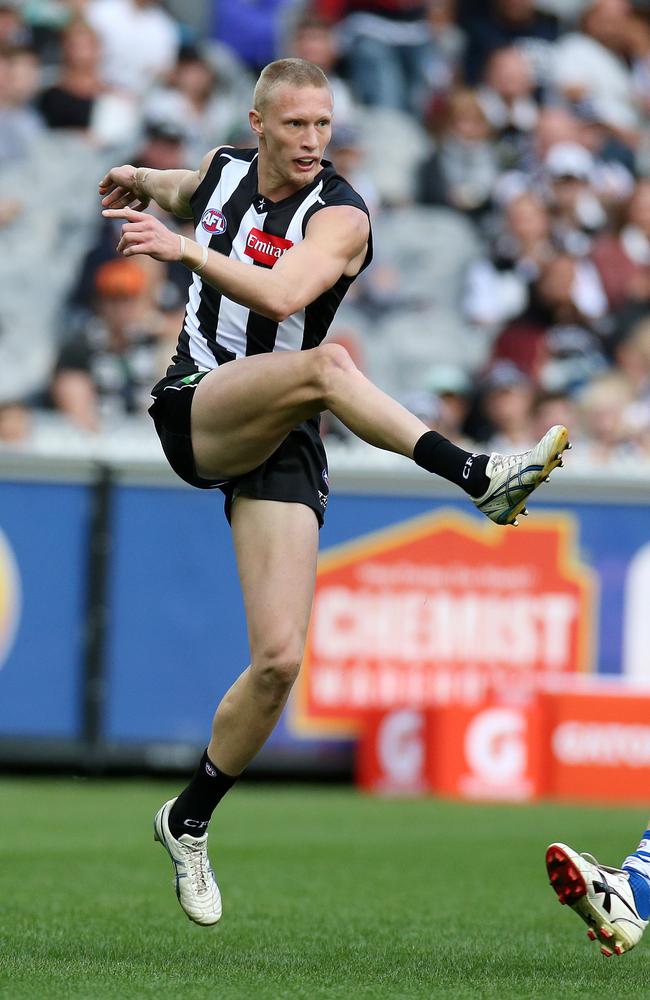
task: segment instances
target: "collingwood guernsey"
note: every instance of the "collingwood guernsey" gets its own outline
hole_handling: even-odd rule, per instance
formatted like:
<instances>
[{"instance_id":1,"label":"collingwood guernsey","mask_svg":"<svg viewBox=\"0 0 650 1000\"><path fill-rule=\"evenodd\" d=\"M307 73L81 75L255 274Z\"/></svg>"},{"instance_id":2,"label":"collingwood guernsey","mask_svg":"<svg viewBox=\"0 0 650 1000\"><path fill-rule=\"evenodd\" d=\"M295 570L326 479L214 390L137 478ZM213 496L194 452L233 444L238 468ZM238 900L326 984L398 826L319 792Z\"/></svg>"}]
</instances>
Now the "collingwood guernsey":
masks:
<instances>
[{"instance_id":1,"label":"collingwood guernsey","mask_svg":"<svg viewBox=\"0 0 650 1000\"><path fill-rule=\"evenodd\" d=\"M369 214L364 201L326 159L313 182L281 201L272 202L258 192L257 149L242 150L226 147L215 153L205 176L191 199L196 241L224 255L253 266L270 268L292 247L304 239L306 227L313 214L328 206L354 206ZM194 274L187 303L183 327L168 376L211 370L220 364L236 358L275 351L293 351L313 348L321 343L344 296L355 277L342 275L336 283L303 309L279 323L236 303ZM372 235L361 271L369 264L372 257Z\"/></svg>"}]
</instances>

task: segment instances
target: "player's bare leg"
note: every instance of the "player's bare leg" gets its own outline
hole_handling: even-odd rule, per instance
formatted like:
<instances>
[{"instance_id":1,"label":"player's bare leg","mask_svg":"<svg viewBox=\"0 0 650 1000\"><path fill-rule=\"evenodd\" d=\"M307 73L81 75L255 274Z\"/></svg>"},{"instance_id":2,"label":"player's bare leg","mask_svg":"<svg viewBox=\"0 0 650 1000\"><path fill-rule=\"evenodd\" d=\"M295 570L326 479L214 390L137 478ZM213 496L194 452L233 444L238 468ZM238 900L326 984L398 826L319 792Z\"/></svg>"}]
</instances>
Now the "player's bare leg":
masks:
<instances>
[{"instance_id":1,"label":"player's bare leg","mask_svg":"<svg viewBox=\"0 0 650 1000\"><path fill-rule=\"evenodd\" d=\"M318 525L314 512L304 504L261 501L239 496L233 504L232 517L233 537L246 613L251 657L251 663L225 695L215 714L208 754L211 761L224 773L235 776L242 772L263 745L273 729L284 706L301 664L313 598L318 545Z\"/></svg>"},{"instance_id":2,"label":"player's bare leg","mask_svg":"<svg viewBox=\"0 0 650 1000\"><path fill-rule=\"evenodd\" d=\"M155 837L165 846L175 867L177 898L190 919L202 925L217 924L222 912L221 897L207 854L207 826L213 810L235 779L263 745L277 722L301 663L314 590L318 542L318 523L313 510L305 505L237 497L232 506L233 535L247 617L252 662L226 694L215 713L210 744L192 780L178 798L163 804L154 821Z\"/></svg>"},{"instance_id":3,"label":"player's bare leg","mask_svg":"<svg viewBox=\"0 0 650 1000\"><path fill-rule=\"evenodd\" d=\"M233 361L208 373L196 388L192 408L192 437L195 460L199 474L207 478L228 478L245 473L265 461L298 423L325 410L330 410L357 436L375 446L411 457L417 440L428 430L425 424L368 380L357 368L342 345L327 344L308 351L271 353Z\"/></svg>"},{"instance_id":4,"label":"player's bare leg","mask_svg":"<svg viewBox=\"0 0 650 1000\"><path fill-rule=\"evenodd\" d=\"M470 454L443 438L377 387L358 370L343 347L332 343L304 352L267 354L233 361L207 374L196 388L192 408L192 441L198 473L208 479L229 478L245 473L265 461L298 423L324 410L331 410L356 436L377 447L410 457L424 468L455 483L468 493L485 515L499 524L516 524L519 513L525 514L527 498L562 461L562 452L570 446L566 427L552 427L534 448L515 456Z\"/></svg>"}]
</instances>

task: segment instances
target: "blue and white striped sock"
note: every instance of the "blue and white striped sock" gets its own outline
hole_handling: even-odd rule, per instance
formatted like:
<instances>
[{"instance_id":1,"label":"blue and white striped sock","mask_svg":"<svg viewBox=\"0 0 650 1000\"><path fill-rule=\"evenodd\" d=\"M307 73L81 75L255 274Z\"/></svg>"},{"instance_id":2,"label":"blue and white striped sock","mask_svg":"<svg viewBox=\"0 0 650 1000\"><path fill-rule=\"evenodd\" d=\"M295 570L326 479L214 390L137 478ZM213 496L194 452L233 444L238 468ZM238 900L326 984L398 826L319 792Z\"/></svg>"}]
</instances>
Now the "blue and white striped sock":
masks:
<instances>
[{"instance_id":1,"label":"blue and white striped sock","mask_svg":"<svg viewBox=\"0 0 650 1000\"><path fill-rule=\"evenodd\" d=\"M639 916L646 921L650 916L650 828L644 834L636 851L624 860L622 868L629 873L629 879Z\"/></svg>"}]
</instances>

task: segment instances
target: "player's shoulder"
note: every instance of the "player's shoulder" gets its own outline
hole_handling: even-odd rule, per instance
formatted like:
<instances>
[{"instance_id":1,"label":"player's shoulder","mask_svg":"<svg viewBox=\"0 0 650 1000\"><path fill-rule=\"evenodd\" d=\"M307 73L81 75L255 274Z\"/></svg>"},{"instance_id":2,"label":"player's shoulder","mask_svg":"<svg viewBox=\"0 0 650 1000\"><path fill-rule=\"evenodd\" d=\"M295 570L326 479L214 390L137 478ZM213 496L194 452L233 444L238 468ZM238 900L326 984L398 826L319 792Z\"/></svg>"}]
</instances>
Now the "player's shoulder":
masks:
<instances>
[{"instance_id":1,"label":"player's shoulder","mask_svg":"<svg viewBox=\"0 0 650 1000\"><path fill-rule=\"evenodd\" d=\"M333 206L350 206L361 210L365 215L369 216L369 210L363 198L354 188L350 182L337 172L333 165L328 161L323 161L323 171L321 175L322 186L319 196L321 207Z\"/></svg>"},{"instance_id":2,"label":"player's shoulder","mask_svg":"<svg viewBox=\"0 0 650 1000\"><path fill-rule=\"evenodd\" d=\"M218 161L225 162L235 160L251 162L257 153L257 150L253 148L242 149L227 145L220 145L210 150L203 156L199 169L199 176L202 181L212 166L216 165Z\"/></svg>"},{"instance_id":3,"label":"player's shoulder","mask_svg":"<svg viewBox=\"0 0 650 1000\"><path fill-rule=\"evenodd\" d=\"M206 208L212 195L225 171L234 162L252 163L257 153L257 149L240 149L230 146L219 146L210 151L203 157L198 171L192 175L195 179L193 192L190 201L190 206L194 216L201 215ZM250 168L246 166L245 171Z\"/></svg>"}]
</instances>

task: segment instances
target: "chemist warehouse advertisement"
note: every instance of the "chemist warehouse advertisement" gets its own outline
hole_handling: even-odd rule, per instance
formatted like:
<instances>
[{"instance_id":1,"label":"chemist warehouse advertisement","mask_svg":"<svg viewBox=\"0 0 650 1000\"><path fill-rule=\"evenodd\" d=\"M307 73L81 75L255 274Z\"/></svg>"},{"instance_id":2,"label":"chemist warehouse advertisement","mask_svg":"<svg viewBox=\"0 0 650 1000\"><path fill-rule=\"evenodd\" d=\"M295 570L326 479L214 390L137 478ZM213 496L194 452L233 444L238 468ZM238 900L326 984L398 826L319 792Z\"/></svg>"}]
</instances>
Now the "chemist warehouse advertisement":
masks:
<instances>
[{"instance_id":1,"label":"chemist warehouse advertisement","mask_svg":"<svg viewBox=\"0 0 650 1000\"><path fill-rule=\"evenodd\" d=\"M437 793L453 797L522 801L542 797L636 803L646 800L650 771L650 690L644 680L640 653L647 630L647 598L650 592L650 547L629 515L614 537L602 535L602 525L587 514L536 512L535 520L518 530L504 530L451 509L404 522L326 551L321 559L312 620L300 688L293 704L293 724L302 732L358 735L357 780L368 791L391 794ZM616 671L612 669L611 595L619 596ZM583 551L598 556L592 566L582 553L580 531L600 540ZM599 673L598 635L607 638L606 671ZM609 606L601 607L601 585ZM608 547L617 545L615 560Z\"/></svg>"},{"instance_id":2,"label":"chemist warehouse advertisement","mask_svg":"<svg viewBox=\"0 0 650 1000\"><path fill-rule=\"evenodd\" d=\"M313 615L299 688L293 704L293 726L301 732L355 734L368 711L399 706L423 707L474 699L493 688L530 687L549 675L565 675L594 670L595 654L594 623L597 617L598 588L594 572L578 558L575 518L567 514L539 514L524 528L504 529L451 509L410 520L324 552L320 560Z\"/></svg>"}]
</instances>

